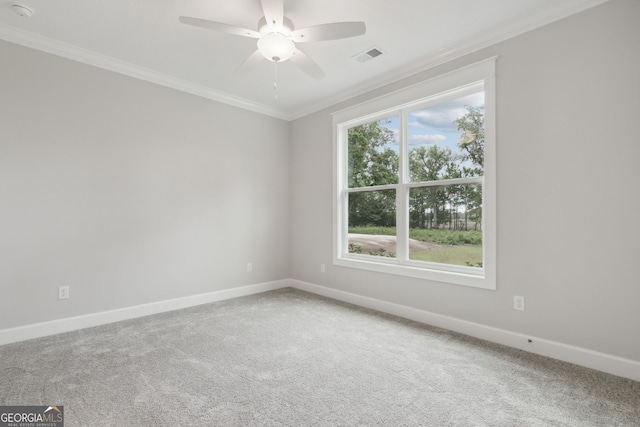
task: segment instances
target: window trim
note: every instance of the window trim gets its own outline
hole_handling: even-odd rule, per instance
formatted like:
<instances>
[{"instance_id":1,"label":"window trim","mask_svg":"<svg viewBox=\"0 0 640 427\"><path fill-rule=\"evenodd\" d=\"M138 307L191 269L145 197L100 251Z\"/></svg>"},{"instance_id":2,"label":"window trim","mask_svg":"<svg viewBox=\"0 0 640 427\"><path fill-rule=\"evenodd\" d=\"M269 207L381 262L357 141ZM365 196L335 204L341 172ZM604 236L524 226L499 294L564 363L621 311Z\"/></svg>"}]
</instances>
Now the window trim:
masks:
<instances>
[{"instance_id":1,"label":"window trim","mask_svg":"<svg viewBox=\"0 0 640 427\"><path fill-rule=\"evenodd\" d=\"M484 60L374 99L333 113L333 153L334 157L333 214L333 261L334 265L474 287L493 290L497 289L496 278L496 224L496 143L495 70L496 56ZM483 83L485 96L485 115L484 119L485 135L483 188L483 267L479 268L408 260L401 262L395 259L348 253L345 229L347 222L347 211L344 207L348 193L356 191L371 191L385 189L404 190L414 187L425 187L424 183L396 184L355 189L349 189L346 183L346 164L347 154L346 129L399 114L402 127L407 117L402 111L438 101L479 83ZM406 223L395 224L400 230L408 227L408 218L399 218ZM441 180L428 185L444 185L447 181ZM398 236L398 245L403 244Z\"/></svg>"}]
</instances>

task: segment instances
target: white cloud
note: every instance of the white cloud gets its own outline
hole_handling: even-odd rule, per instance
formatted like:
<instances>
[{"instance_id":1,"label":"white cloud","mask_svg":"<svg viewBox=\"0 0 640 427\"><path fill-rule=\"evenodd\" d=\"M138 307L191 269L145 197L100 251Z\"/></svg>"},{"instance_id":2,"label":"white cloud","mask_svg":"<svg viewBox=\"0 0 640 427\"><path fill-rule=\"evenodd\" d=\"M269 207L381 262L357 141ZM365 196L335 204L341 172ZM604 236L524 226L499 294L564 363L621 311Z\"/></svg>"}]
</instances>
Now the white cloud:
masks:
<instances>
[{"instance_id":1,"label":"white cloud","mask_svg":"<svg viewBox=\"0 0 640 427\"><path fill-rule=\"evenodd\" d=\"M426 143L435 143L439 141L447 140L445 136L440 134L419 134L417 135L411 135L408 141L409 145L422 145Z\"/></svg>"},{"instance_id":2,"label":"white cloud","mask_svg":"<svg viewBox=\"0 0 640 427\"><path fill-rule=\"evenodd\" d=\"M465 115L467 110L463 107L444 108L436 110L434 109L427 109L416 111L411 113L411 117L415 119L421 126L427 126L433 128L447 130L455 130L453 123L456 119Z\"/></svg>"},{"instance_id":3,"label":"white cloud","mask_svg":"<svg viewBox=\"0 0 640 427\"><path fill-rule=\"evenodd\" d=\"M414 111L410 113L410 126L415 127L429 127L445 131L455 131L457 130L453 122L467 113L467 106L477 106L484 105L484 92L477 93L454 99L419 110Z\"/></svg>"}]
</instances>

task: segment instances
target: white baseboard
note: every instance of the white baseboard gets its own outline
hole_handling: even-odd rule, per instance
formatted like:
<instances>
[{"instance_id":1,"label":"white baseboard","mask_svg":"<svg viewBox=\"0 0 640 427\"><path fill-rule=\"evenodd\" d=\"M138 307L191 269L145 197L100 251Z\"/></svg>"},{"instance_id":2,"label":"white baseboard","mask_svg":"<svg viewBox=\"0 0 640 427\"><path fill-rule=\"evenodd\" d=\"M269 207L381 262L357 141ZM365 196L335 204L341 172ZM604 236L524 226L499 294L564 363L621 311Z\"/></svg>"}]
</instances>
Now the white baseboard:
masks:
<instances>
[{"instance_id":1,"label":"white baseboard","mask_svg":"<svg viewBox=\"0 0 640 427\"><path fill-rule=\"evenodd\" d=\"M480 324L368 297L297 280L285 279L217 291L191 296L91 314L0 330L0 345L32 339L170 311L233 298L250 295L286 287L290 287L427 324L461 333L478 338L605 372L640 382L640 362L561 343Z\"/></svg>"},{"instance_id":2,"label":"white baseboard","mask_svg":"<svg viewBox=\"0 0 640 427\"><path fill-rule=\"evenodd\" d=\"M0 330L0 345L32 339L101 325L185 308L218 301L244 296L287 287L291 284L291 280L279 280L217 291L185 297L129 307L74 317Z\"/></svg>"},{"instance_id":3,"label":"white baseboard","mask_svg":"<svg viewBox=\"0 0 640 427\"><path fill-rule=\"evenodd\" d=\"M500 344L597 370L638 381L640 381L640 362L561 343L480 324L372 298L292 279L289 286L305 291L412 320L453 331Z\"/></svg>"}]
</instances>

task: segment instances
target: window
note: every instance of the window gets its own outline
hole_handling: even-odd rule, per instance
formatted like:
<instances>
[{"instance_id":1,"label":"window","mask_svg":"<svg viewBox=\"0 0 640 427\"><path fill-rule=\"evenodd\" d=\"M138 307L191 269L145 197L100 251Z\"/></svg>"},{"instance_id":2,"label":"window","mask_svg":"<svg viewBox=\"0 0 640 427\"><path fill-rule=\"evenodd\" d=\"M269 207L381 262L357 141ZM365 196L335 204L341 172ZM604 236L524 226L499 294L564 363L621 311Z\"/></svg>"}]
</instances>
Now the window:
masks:
<instances>
[{"instance_id":1,"label":"window","mask_svg":"<svg viewBox=\"0 0 640 427\"><path fill-rule=\"evenodd\" d=\"M489 289L495 289L495 228L495 59L490 59L334 114L336 176L335 181L334 264Z\"/></svg>"}]
</instances>

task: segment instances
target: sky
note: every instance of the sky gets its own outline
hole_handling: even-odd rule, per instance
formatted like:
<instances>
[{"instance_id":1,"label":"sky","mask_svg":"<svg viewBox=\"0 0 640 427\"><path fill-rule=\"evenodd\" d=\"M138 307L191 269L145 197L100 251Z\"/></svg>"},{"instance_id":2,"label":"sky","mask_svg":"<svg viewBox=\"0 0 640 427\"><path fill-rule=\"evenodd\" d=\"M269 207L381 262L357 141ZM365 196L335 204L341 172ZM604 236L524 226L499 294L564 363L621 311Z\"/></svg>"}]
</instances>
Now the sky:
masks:
<instances>
[{"instance_id":1,"label":"sky","mask_svg":"<svg viewBox=\"0 0 640 427\"><path fill-rule=\"evenodd\" d=\"M441 148L449 148L455 153L459 152L458 143L459 133L453 122L467 113L466 105L475 107L484 106L484 92L477 93L453 99L440 103L411 111L408 118L408 142L409 150L421 146L429 147L436 144ZM397 152L399 148L399 116L389 117L390 122L384 126L393 131L396 136L396 142L389 147Z\"/></svg>"}]
</instances>

